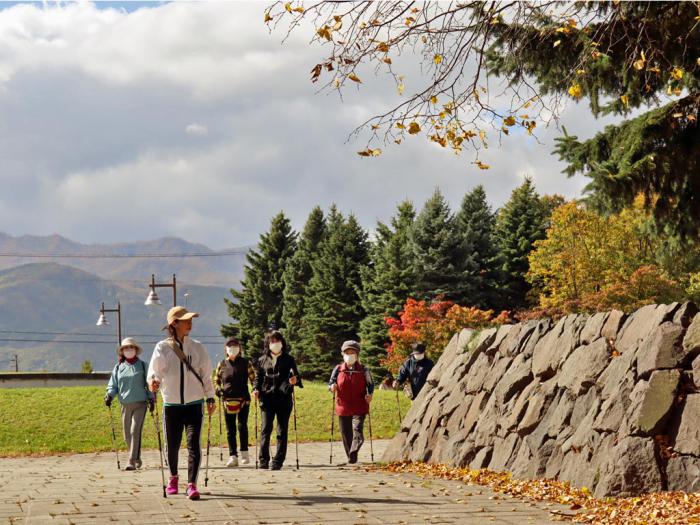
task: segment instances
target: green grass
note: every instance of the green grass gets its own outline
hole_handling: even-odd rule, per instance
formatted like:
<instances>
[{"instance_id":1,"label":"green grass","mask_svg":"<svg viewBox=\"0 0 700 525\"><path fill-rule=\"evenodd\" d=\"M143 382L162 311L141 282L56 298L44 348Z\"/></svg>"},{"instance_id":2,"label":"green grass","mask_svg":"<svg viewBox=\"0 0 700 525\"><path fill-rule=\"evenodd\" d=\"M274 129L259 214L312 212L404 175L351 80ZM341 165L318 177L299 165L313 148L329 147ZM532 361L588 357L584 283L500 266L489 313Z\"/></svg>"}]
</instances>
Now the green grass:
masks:
<instances>
[{"instance_id":1,"label":"green grass","mask_svg":"<svg viewBox=\"0 0 700 525\"><path fill-rule=\"evenodd\" d=\"M77 452L112 451L109 411L103 406L104 387L64 387L62 388L0 389L0 456L9 456ZM329 439L332 398L325 384L305 382L305 387L297 390L297 405L298 431L299 441L324 441ZM377 390L372 404L372 431L375 439L392 437L399 427L395 392ZM157 448L157 442L152 419L149 415L144 427L143 440L145 448ZM116 401L112 408L120 451L126 449L121 435L120 410ZM218 410L212 418L211 446L218 446ZM400 392L401 412L405 415L411 402ZM254 415L251 409L249 420L250 443L254 442ZM290 440L294 439L292 418L290 422ZM202 442L206 440L206 417ZM369 434L366 422L365 427L366 439ZM338 428L336 422L336 439L339 439ZM225 446L226 439L224 434L222 440Z\"/></svg>"}]
</instances>

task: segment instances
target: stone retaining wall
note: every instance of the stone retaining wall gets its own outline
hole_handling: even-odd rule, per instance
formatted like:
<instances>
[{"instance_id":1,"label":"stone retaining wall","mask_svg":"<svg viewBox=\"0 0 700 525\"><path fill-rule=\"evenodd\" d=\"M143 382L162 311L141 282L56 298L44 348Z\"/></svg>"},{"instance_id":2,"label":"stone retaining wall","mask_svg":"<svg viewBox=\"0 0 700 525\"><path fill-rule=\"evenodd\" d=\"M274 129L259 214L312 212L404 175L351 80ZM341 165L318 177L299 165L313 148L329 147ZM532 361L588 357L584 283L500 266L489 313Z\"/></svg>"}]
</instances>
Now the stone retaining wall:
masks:
<instances>
[{"instance_id":1,"label":"stone retaining wall","mask_svg":"<svg viewBox=\"0 0 700 525\"><path fill-rule=\"evenodd\" d=\"M546 319L479 331L465 330L454 336L428 378L428 383L414 402L383 457L383 461L412 460L511 471L518 478L556 478L589 488L596 496L629 495L665 490L700 491L700 316L694 303L646 306L628 316L618 311L591 315L569 315L556 322Z\"/></svg>"}]
</instances>

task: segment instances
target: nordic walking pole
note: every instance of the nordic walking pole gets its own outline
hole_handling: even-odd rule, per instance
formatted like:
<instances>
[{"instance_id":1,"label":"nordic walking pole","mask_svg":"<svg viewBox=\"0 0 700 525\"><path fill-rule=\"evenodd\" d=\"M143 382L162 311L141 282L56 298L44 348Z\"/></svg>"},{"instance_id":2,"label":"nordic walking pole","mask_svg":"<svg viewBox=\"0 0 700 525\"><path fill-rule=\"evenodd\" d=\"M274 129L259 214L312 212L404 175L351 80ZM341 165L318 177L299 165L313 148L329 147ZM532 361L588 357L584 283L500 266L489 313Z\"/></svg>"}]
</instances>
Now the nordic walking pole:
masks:
<instances>
[{"instance_id":1,"label":"nordic walking pole","mask_svg":"<svg viewBox=\"0 0 700 525\"><path fill-rule=\"evenodd\" d=\"M254 417L255 421L255 465L256 471L258 468L259 443L258 438L258 409L259 401L257 397L255 399Z\"/></svg>"},{"instance_id":2,"label":"nordic walking pole","mask_svg":"<svg viewBox=\"0 0 700 525\"><path fill-rule=\"evenodd\" d=\"M371 409L371 402L368 408L368 414L369 430L370 442L371 460L374 464L373 444L372 428Z\"/></svg>"},{"instance_id":3,"label":"nordic walking pole","mask_svg":"<svg viewBox=\"0 0 700 525\"><path fill-rule=\"evenodd\" d=\"M333 391L333 402L331 414L331 425L330 448L330 459L329 461L332 466L333 463L333 446L334 434L335 412L335 401L336 395Z\"/></svg>"},{"instance_id":4,"label":"nordic walking pole","mask_svg":"<svg viewBox=\"0 0 700 525\"><path fill-rule=\"evenodd\" d=\"M157 397L154 402L154 410L151 410L151 414L153 418L154 424L156 430L159 450L160 466L162 481L163 497L167 499L166 488L163 459L163 451L161 435L160 427L158 422L159 418L157 404Z\"/></svg>"},{"instance_id":5,"label":"nordic walking pole","mask_svg":"<svg viewBox=\"0 0 700 525\"><path fill-rule=\"evenodd\" d=\"M296 458L296 469L299 470L299 465L298 444L297 421L296 399L295 396L295 388L293 384L292 386L293 407L294 427L295 438ZM290 371L290 374L293 375L293 371Z\"/></svg>"},{"instance_id":6,"label":"nordic walking pole","mask_svg":"<svg viewBox=\"0 0 700 525\"><path fill-rule=\"evenodd\" d=\"M221 398L219 404L219 439L220 457L220 461L223 462L223 458L222 437L222 404L223 398Z\"/></svg>"},{"instance_id":7,"label":"nordic walking pole","mask_svg":"<svg viewBox=\"0 0 700 525\"><path fill-rule=\"evenodd\" d=\"M207 487L209 478L208 477L209 462L210 450L210 445L211 423L211 413L208 413L208 419L207 442L207 446L205 476L205 487Z\"/></svg>"},{"instance_id":8,"label":"nordic walking pole","mask_svg":"<svg viewBox=\"0 0 700 525\"><path fill-rule=\"evenodd\" d=\"M395 389L397 406L398 413L399 419L399 431L402 421L401 409L400 404L399 393L398 389Z\"/></svg>"},{"instance_id":9,"label":"nordic walking pole","mask_svg":"<svg viewBox=\"0 0 700 525\"><path fill-rule=\"evenodd\" d=\"M118 470L120 470L120 463L118 454L118 450L116 442L116 436L114 423L112 409L110 404L109 409L110 423L111 429L112 441L113 449L115 453L117 462Z\"/></svg>"}]
</instances>

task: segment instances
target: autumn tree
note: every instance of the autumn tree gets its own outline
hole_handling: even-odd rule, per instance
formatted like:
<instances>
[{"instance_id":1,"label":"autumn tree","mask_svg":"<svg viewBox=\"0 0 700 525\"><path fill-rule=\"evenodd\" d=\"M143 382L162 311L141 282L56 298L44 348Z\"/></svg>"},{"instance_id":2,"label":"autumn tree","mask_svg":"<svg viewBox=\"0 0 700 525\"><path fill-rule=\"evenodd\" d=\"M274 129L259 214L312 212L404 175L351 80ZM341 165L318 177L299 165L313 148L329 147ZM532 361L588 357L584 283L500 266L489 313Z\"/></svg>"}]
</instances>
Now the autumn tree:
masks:
<instances>
[{"instance_id":1,"label":"autumn tree","mask_svg":"<svg viewBox=\"0 0 700 525\"><path fill-rule=\"evenodd\" d=\"M265 21L272 26L280 22L294 30L313 26L315 42L325 45L325 58L311 69L311 79L337 91L366 83L369 71L393 76L397 90L398 101L357 128L371 130L370 146L360 153L368 156L382 153L376 142L402 142L408 136L421 134L444 147L459 151L468 146L476 152L473 161L481 169L489 168L477 156L481 149L510 133L516 127L533 134L538 124L560 114L566 100L587 101L593 116L610 114L631 119L607 127L593 138L583 140L564 134L556 151L566 163L569 176L579 171L592 179L587 189L590 202L602 211L620 211L642 193L658 227L669 227L683 239L695 239L700 227L700 180L697 176L700 157L698 124L700 65L700 33L697 29L698 5L693 2L475 2L344 2L320 1L305 8L295 3L275 3L265 13ZM397 58L410 50L421 71L420 78L411 78L411 88Z\"/></svg>"}]
</instances>

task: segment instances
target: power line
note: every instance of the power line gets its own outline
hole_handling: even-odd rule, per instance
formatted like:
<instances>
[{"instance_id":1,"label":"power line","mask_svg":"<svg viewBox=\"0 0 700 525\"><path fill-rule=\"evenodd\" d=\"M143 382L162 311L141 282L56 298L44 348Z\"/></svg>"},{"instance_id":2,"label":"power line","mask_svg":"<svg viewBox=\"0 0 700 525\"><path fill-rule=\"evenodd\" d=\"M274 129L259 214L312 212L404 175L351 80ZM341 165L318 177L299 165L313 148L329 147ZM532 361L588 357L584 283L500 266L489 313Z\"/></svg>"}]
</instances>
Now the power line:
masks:
<instances>
[{"instance_id":1,"label":"power line","mask_svg":"<svg viewBox=\"0 0 700 525\"><path fill-rule=\"evenodd\" d=\"M0 253L0 257L27 258L75 258L98 259L142 258L181 258L204 257L219 257L239 255L244 255L246 252L236 251L228 252L177 253L164 253L160 254L156 253L142 254L69 254L65 253L49 254L17 253Z\"/></svg>"}]
</instances>

